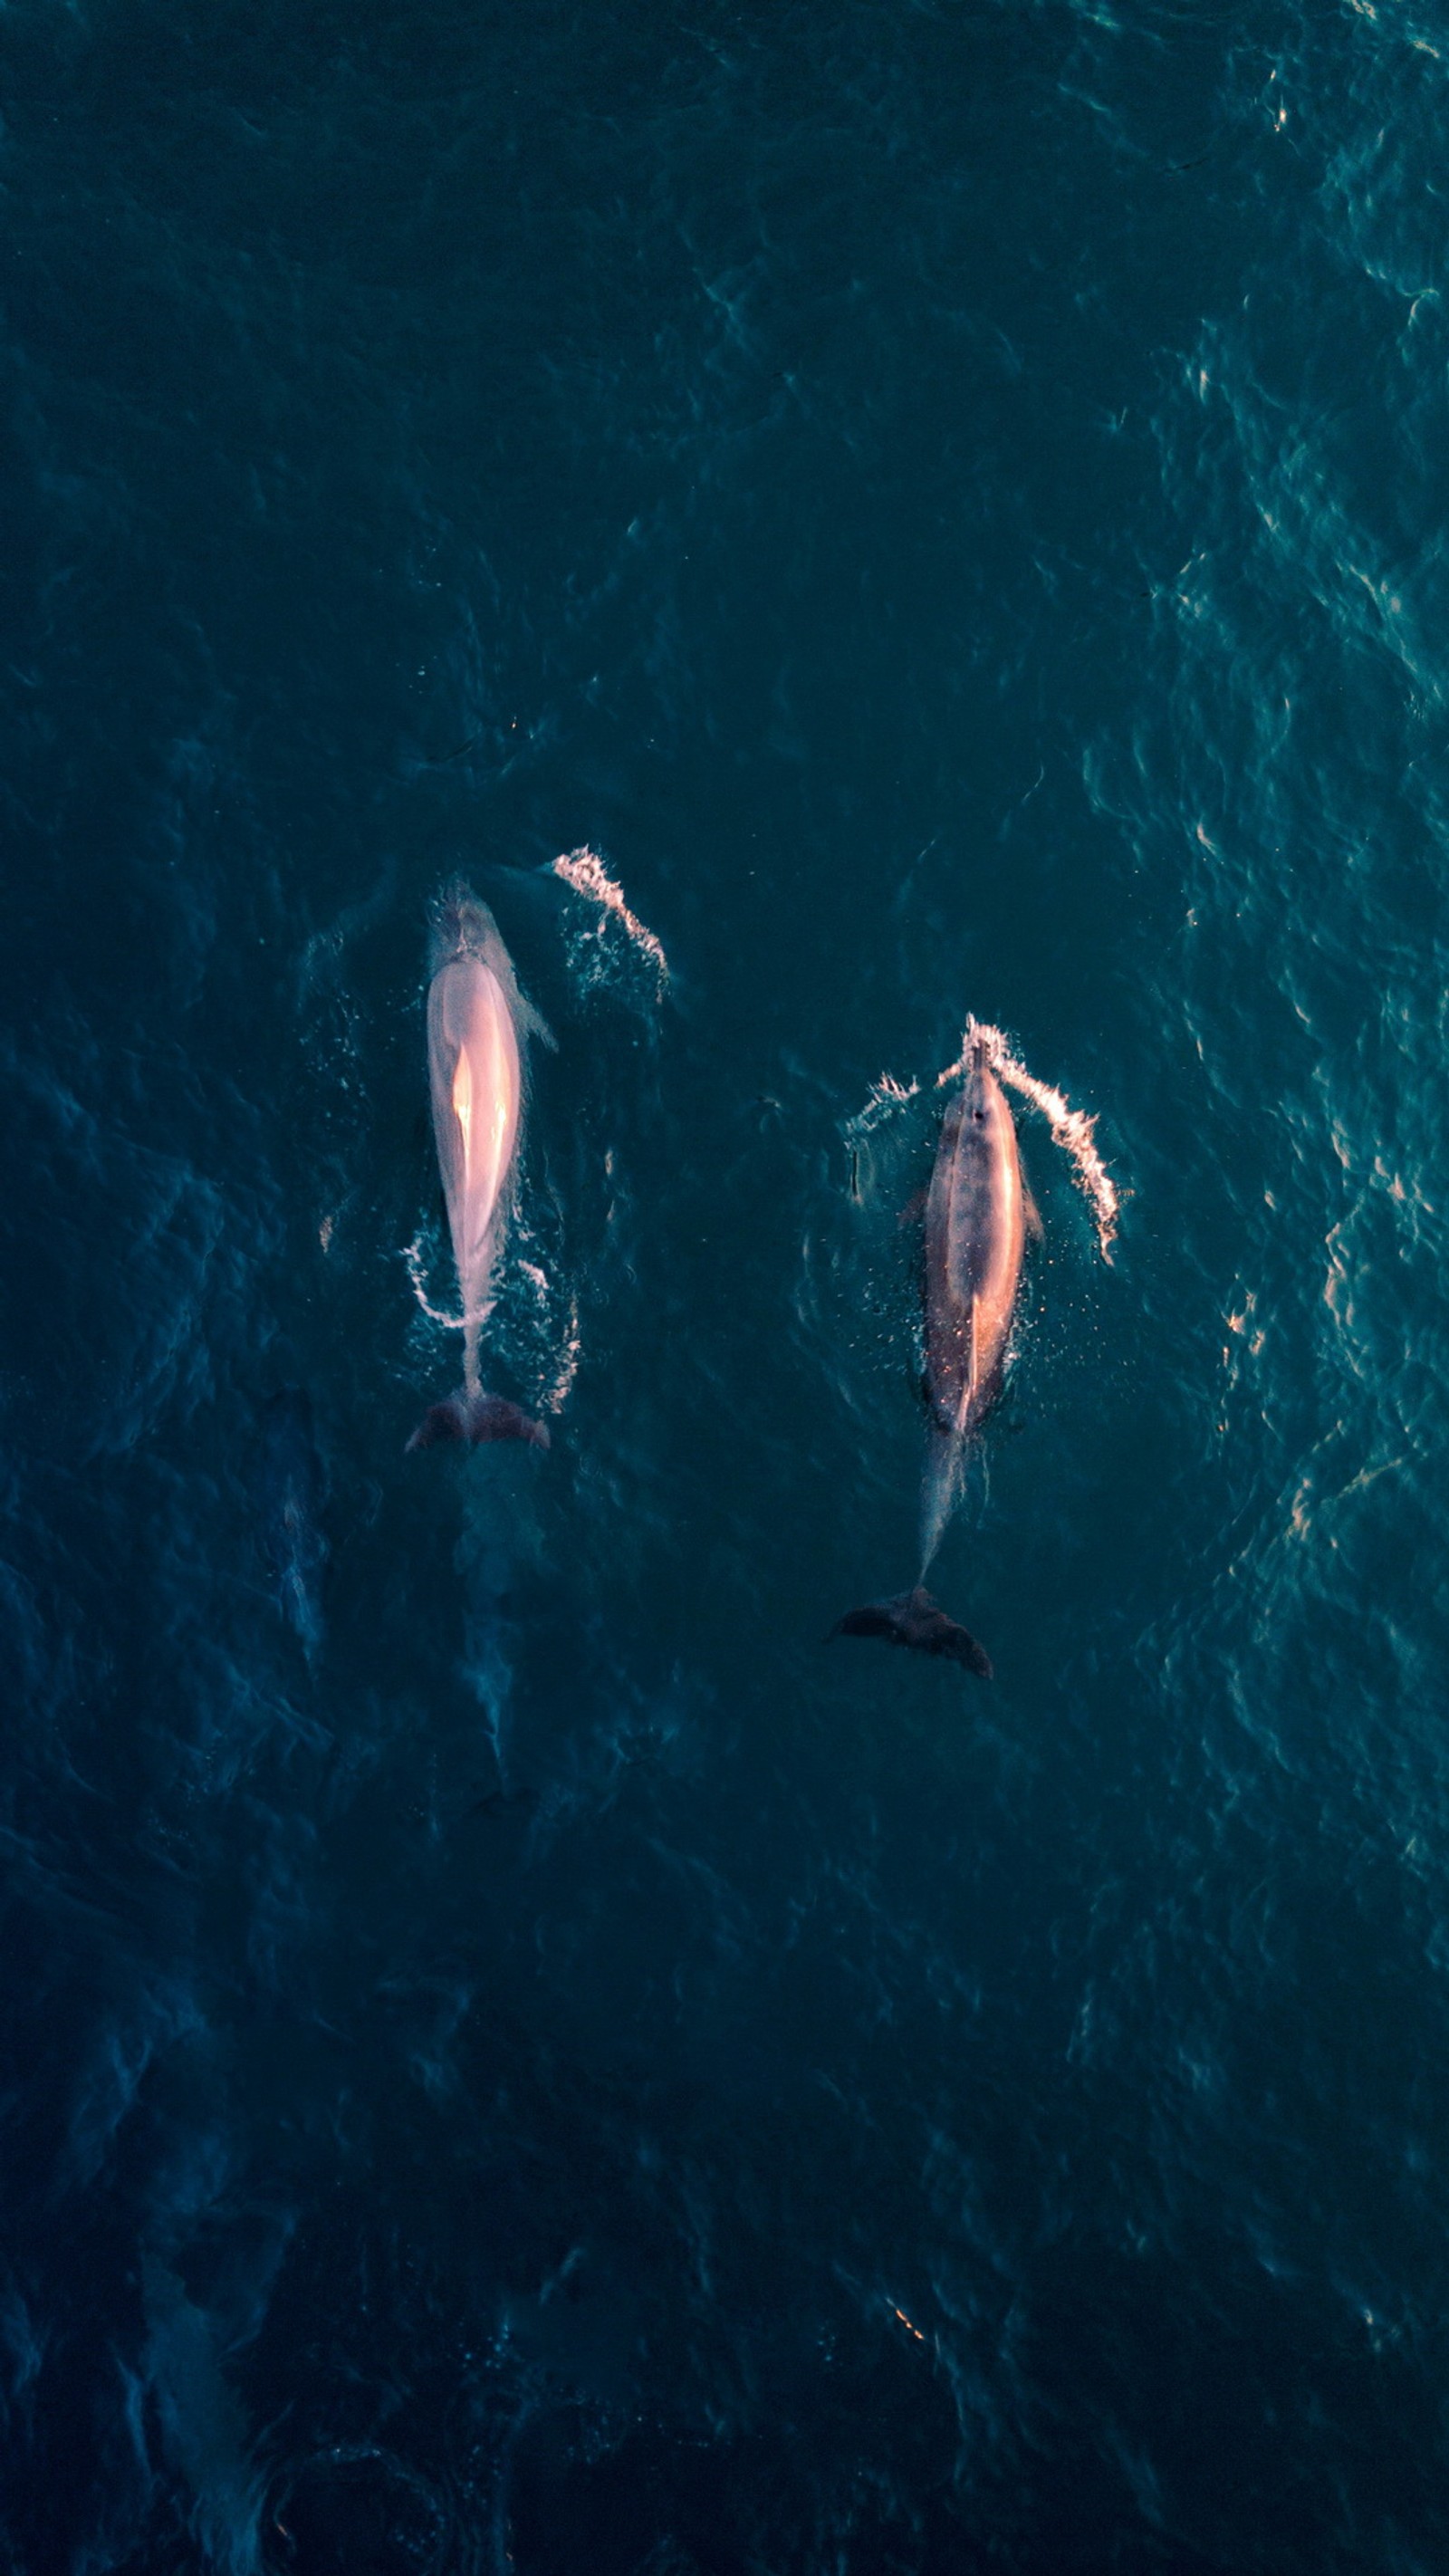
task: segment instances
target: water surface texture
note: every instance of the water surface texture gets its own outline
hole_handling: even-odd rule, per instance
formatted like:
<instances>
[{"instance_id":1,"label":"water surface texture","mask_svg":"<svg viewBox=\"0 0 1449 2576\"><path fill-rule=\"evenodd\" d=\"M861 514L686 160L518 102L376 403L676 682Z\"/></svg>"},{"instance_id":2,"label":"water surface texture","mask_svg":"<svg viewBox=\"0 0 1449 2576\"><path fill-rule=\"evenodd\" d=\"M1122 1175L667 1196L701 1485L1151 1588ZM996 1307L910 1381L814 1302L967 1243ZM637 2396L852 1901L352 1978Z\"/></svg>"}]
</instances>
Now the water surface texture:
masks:
<instances>
[{"instance_id":1,"label":"water surface texture","mask_svg":"<svg viewBox=\"0 0 1449 2576\"><path fill-rule=\"evenodd\" d=\"M1448 19L1419 0L769 0L308 0L14 0L0 18L4 1324L0 1355L4 1899L0 2555L17 2576L1418 2576L1444 2570L1449 2075L1444 846L1449 817ZM922 1425L908 1200L921 1183L968 1012L1086 1112L1124 1201L1112 1263L1044 1121L1017 1104L1046 1241L1031 1255L1013 1379L932 1581L994 1657L997 1682L825 1634L844 1609L913 1580ZM559 1052L537 1051L520 1208L484 1380L551 1423L552 1450L402 1451L461 1363L425 1079L426 908L459 871L488 903ZM670 972L551 862L589 850L663 949ZM852 1149L847 1128L884 1072L922 1092Z\"/></svg>"}]
</instances>

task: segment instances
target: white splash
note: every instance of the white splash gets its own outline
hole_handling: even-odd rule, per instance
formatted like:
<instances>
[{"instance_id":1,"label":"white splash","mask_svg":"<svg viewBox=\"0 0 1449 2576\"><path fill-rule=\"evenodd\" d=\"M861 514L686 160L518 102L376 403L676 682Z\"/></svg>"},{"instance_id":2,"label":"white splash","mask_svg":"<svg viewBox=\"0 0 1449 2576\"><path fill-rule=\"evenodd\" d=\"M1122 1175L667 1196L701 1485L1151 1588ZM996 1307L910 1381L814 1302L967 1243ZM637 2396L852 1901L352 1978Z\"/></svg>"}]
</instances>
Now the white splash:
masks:
<instances>
[{"instance_id":1,"label":"white splash","mask_svg":"<svg viewBox=\"0 0 1449 2576\"><path fill-rule=\"evenodd\" d=\"M561 1412L572 1389L580 1363L582 1342L577 1298L570 1294L567 1321L560 1334L553 1325L554 1296L548 1274L538 1263L523 1258L518 1265L521 1275L527 1280L534 1299L539 1331L555 1341L555 1355L550 1380L540 1399L543 1408L555 1414Z\"/></svg>"},{"instance_id":2,"label":"white splash","mask_svg":"<svg viewBox=\"0 0 1449 2576\"><path fill-rule=\"evenodd\" d=\"M639 956L648 963L661 998L671 975L662 942L629 909L620 886L610 877L598 855L586 846L554 859L552 872L597 906L605 918L598 923L594 936L602 938L606 918L616 920Z\"/></svg>"},{"instance_id":3,"label":"white splash","mask_svg":"<svg viewBox=\"0 0 1449 2576\"><path fill-rule=\"evenodd\" d=\"M582 1345L577 1303L571 1299L568 1323L553 1381L546 1393L545 1400L548 1410L556 1414L561 1411L571 1391L580 1363Z\"/></svg>"},{"instance_id":4,"label":"white splash","mask_svg":"<svg viewBox=\"0 0 1449 2576\"><path fill-rule=\"evenodd\" d=\"M427 1296L425 1282L425 1261L420 1234L404 1250L403 1255L417 1302L425 1315L433 1322L447 1329L466 1330L466 1318L461 1315L451 1315L435 1307Z\"/></svg>"}]
</instances>

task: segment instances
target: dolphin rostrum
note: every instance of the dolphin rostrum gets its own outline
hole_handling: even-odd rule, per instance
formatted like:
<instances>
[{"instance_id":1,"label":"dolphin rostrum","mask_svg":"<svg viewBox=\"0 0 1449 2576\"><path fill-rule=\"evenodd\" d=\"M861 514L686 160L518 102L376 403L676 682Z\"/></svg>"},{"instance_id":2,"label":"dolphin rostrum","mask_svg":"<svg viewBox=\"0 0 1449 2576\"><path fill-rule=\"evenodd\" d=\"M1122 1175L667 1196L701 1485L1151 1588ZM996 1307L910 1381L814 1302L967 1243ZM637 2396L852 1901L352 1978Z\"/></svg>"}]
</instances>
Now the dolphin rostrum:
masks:
<instances>
[{"instance_id":1,"label":"dolphin rostrum","mask_svg":"<svg viewBox=\"0 0 1449 2576\"><path fill-rule=\"evenodd\" d=\"M495 1303L495 1277L513 1210L516 1163L527 1096L526 1049L530 1035L555 1045L545 1024L520 993L513 967L489 909L459 881L446 890L433 921L427 1018L429 1067L434 1131L463 1310L464 1384L459 1394L431 1407L407 1445L411 1450L446 1441L519 1438L547 1447L548 1431L509 1400L483 1392L479 1376L478 1341Z\"/></svg>"},{"instance_id":2,"label":"dolphin rostrum","mask_svg":"<svg viewBox=\"0 0 1449 2576\"><path fill-rule=\"evenodd\" d=\"M967 1034L964 1085L947 1108L925 1207L924 1284L925 1330L924 1392L930 1415L921 1493L921 1577L912 1592L847 1613L832 1634L872 1636L956 1661L985 1680L992 1677L991 1661L977 1641L933 1602L923 1583L952 1510L965 1453L1001 1390L1028 1229L1040 1226L1023 1180L1012 1113L991 1062L989 1041L972 1025Z\"/></svg>"}]
</instances>

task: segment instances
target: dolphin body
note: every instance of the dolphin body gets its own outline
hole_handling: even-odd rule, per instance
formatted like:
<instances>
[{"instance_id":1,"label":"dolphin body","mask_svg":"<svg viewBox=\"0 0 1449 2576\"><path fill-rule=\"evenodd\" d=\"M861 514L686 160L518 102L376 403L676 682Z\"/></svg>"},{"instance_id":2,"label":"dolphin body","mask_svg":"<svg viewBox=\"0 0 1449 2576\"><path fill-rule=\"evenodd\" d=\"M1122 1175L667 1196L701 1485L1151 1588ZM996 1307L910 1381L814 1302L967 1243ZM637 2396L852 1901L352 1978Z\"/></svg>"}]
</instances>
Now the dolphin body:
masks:
<instances>
[{"instance_id":1,"label":"dolphin body","mask_svg":"<svg viewBox=\"0 0 1449 2576\"><path fill-rule=\"evenodd\" d=\"M966 1080L947 1108L925 1207L924 1285L925 1331L924 1393L930 1416L921 1493L921 1579L911 1592L847 1613L832 1634L871 1636L955 1661L985 1680L992 1677L991 1661L975 1638L934 1603L923 1582L950 1515L966 1451L1001 1391L1028 1229L1040 1225L1022 1177L1014 1120L982 1036L968 1032Z\"/></svg>"},{"instance_id":2,"label":"dolphin body","mask_svg":"<svg viewBox=\"0 0 1449 2576\"><path fill-rule=\"evenodd\" d=\"M309 1664L314 1660L324 1638L322 1595L330 1552L321 1521L327 1497L327 1478L316 1440L311 1402L303 1388L292 1385L277 1389L264 1408L260 1487L265 1552L281 1613L301 1643Z\"/></svg>"},{"instance_id":3,"label":"dolphin body","mask_svg":"<svg viewBox=\"0 0 1449 2576\"><path fill-rule=\"evenodd\" d=\"M427 1009L428 1052L433 1125L463 1310L465 1383L458 1394L430 1408L407 1445L410 1450L445 1442L519 1438L547 1448L549 1432L510 1402L481 1389L478 1340L495 1304L495 1277L513 1210L516 1164L527 1100L526 1051L530 1036L555 1044L543 1020L523 997L492 913L460 882L444 894L434 916Z\"/></svg>"}]
</instances>

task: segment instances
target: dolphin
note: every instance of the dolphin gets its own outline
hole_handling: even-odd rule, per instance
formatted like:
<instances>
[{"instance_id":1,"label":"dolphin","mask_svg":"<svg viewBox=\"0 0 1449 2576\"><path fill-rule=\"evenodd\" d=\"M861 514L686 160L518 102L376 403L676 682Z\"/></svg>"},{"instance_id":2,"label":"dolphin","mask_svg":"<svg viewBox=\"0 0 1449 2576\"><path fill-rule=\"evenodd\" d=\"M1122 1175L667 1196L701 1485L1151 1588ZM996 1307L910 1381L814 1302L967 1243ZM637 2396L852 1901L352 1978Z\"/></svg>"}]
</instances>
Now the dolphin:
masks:
<instances>
[{"instance_id":1,"label":"dolphin","mask_svg":"<svg viewBox=\"0 0 1449 2576\"><path fill-rule=\"evenodd\" d=\"M846 1613L831 1635L871 1636L957 1661L984 1680L992 1678L991 1660L976 1639L935 1604L923 1585L959 1488L963 1459L1002 1388L1028 1230L1039 1232L1039 1220L1023 1180L1013 1116L991 1062L988 1041L972 1024L967 1033L963 1086L947 1107L925 1206L924 1278L925 1360L923 1387L929 1419L921 1492L921 1572L911 1592Z\"/></svg>"},{"instance_id":2,"label":"dolphin","mask_svg":"<svg viewBox=\"0 0 1449 2576\"><path fill-rule=\"evenodd\" d=\"M479 1338L495 1304L495 1279L514 1206L516 1166L527 1100L526 1051L530 1036L556 1044L544 1022L523 996L492 914L462 882L454 882L439 901L433 917L427 1021L432 1117L463 1313L465 1382L457 1395L431 1407L407 1444L410 1451L444 1442L518 1438L547 1448L548 1430L506 1399L485 1392L480 1384Z\"/></svg>"},{"instance_id":3,"label":"dolphin","mask_svg":"<svg viewBox=\"0 0 1449 2576\"><path fill-rule=\"evenodd\" d=\"M265 1551L281 1613L298 1637L310 1665L324 1637L322 1595L329 1554L321 1519L327 1496L326 1474L316 1441L311 1402L304 1389L291 1385L278 1389L265 1403L260 1483Z\"/></svg>"}]
</instances>

